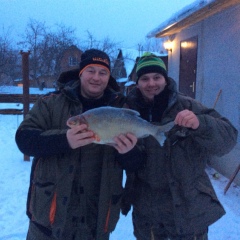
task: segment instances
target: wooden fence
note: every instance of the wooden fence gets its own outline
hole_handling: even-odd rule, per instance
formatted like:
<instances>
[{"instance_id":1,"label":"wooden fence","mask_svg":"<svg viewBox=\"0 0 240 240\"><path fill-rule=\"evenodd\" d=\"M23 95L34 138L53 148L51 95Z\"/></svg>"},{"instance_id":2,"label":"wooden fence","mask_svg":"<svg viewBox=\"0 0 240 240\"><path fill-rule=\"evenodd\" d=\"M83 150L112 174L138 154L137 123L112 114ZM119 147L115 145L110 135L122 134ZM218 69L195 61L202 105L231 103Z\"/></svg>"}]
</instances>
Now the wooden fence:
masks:
<instances>
[{"instance_id":1,"label":"wooden fence","mask_svg":"<svg viewBox=\"0 0 240 240\"><path fill-rule=\"evenodd\" d=\"M23 94L0 94L0 103L23 103ZM15 108L7 108L3 109L0 109L0 114L23 114L23 109ZM37 100L41 95L42 94L29 94L29 103L35 103Z\"/></svg>"}]
</instances>

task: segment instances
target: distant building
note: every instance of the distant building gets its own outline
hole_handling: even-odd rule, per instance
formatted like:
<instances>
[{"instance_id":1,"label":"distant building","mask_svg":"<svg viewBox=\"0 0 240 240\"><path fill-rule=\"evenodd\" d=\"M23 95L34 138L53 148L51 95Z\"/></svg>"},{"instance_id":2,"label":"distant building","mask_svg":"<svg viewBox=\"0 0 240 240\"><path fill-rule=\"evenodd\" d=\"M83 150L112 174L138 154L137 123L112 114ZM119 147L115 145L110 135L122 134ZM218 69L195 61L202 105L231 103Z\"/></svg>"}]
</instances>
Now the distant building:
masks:
<instances>
[{"instance_id":1,"label":"distant building","mask_svg":"<svg viewBox=\"0 0 240 240\"><path fill-rule=\"evenodd\" d=\"M70 70L78 68L79 66L80 61L82 53L83 53L77 46L73 45L72 45L63 52L62 57L60 63L60 73ZM43 84L47 87L53 88L51 87L56 87L55 84L57 83L55 83L58 77L54 76L46 76L44 77L40 77L40 80L39 80L41 84L40 89L43 85Z\"/></svg>"},{"instance_id":2,"label":"distant building","mask_svg":"<svg viewBox=\"0 0 240 240\"><path fill-rule=\"evenodd\" d=\"M62 72L74 69L78 67L80 62L82 53L83 53L80 49L73 45L71 46L63 52L63 56L60 63L61 68L61 72Z\"/></svg>"},{"instance_id":3,"label":"distant building","mask_svg":"<svg viewBox=\"0 0 240 240\"><path fill-rule=\"evenodd\" d=\"M136 83L136 64L139 58L140 57L141 57L144 52L145 51L140 51L133 49L129 49L121 48L123 49L119 49L119 52L113 67L112 70L112 75L117 81L123 93L127 94ZM167 54L161 54L156 52L152 52L158 56L165 62L166 66L168 65L168 58Z\"/></svg>"},{"instance_id":4,"label":"distant building","mask_svg":"<svg viewBox=\"0 0 240 240\"><path fill-rule=\"evenodd\" d=\"M80 61L82 53L82 51L76 46L73 45L68 48L62 53L62 57L60 60L60 73L66 71L78 68L79 66ZM55 82L58 77L59 76L53 75L42 75L38 73L36 77L36 79L34 79L33 74L33 70L30 69L29 76L29 86L32 87L38 87L41 89L45 88L50 88L55 87ZM22 84L22 71L21 67L22 63L21 61L21 57L19 54L19 63L18 76L21 76L13 80L11 84L19 86L23 85ZM37 79L38 81L35 80Z\"/></svg>"}]
</instances>

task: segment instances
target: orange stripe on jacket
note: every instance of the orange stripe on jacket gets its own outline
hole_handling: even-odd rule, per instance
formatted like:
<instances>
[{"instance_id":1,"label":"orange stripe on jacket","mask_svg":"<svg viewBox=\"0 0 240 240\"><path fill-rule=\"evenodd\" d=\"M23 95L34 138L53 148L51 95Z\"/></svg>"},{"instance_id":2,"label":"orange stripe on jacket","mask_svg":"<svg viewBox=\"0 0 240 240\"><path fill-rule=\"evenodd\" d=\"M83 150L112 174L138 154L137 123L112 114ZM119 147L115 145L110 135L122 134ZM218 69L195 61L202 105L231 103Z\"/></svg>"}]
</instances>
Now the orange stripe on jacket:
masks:
<instances>
[{"instance_id":1,"label":"orange stripe on jacket","mask_svg":"<svg viewBox=\"0 0 240 240\"><path fill-rule=\"evenodd\" d=\"M52 200L49 214L49 218L51 225L54 223L56 212L57 205L56 203L57 195L55 192Z\"/></svg>"}]
</instances>

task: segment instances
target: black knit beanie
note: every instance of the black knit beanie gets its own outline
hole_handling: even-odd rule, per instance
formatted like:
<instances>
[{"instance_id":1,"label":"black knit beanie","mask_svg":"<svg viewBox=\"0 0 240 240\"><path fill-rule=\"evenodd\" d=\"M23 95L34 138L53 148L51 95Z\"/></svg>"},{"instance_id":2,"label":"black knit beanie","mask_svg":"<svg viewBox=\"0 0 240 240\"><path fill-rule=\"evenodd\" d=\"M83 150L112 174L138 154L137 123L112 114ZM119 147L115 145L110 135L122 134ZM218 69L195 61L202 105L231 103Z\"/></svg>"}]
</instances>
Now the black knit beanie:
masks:
<instances>
[{"instance_id":1,"label":"black knit beanie","mask_svg":"<svg viewBox=\"0 0 240 240\"><path fill-rule=\"evenodd\" d=\"M96 49L88 49L90 50L86 50L81 56L80 66L80 70L79 74L81 74L84 70L84 69L90 65L99 65L102 67L106 68L109 72L111 71L110 64L110 59L108 55L104 52L100 50Z\"/></svg>"},{"instance_id":2,"label":"black knit beanie","mask_svg":"<svg viewBox=\"0 0 240 240\"><path fill-rule=\"evenodd\" d=\"M151 73L161 73L167 80L167 71L166 66L161 58L149 52L147 52L143 54L143 55L139 60L137 63L136 71L137 77L137 81L138 83L138 79L144 74Z\"/></svg>"}]
</instances>

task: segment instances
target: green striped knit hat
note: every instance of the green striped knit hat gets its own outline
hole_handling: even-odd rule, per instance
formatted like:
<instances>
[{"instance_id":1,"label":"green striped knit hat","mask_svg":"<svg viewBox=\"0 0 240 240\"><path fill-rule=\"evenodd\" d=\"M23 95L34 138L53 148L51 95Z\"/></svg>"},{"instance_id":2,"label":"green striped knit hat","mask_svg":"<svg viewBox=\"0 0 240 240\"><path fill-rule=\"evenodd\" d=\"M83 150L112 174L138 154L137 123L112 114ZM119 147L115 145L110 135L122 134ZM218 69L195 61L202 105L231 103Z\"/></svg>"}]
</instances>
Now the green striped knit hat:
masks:
<instances>
[{"instance_id":1,"label":"green striped knit hat","mask_svg":"<svg viewBox=\"0 0 240 240\"><path fill-rule=\"evenodd\" d=\"M145 52L142 56L137 63L136 71L137 77L137 81L143 74L152 73L161 73L167 80L167 71L166 66L161 58L149 52Z\"/></svg>"}]
</instances>

